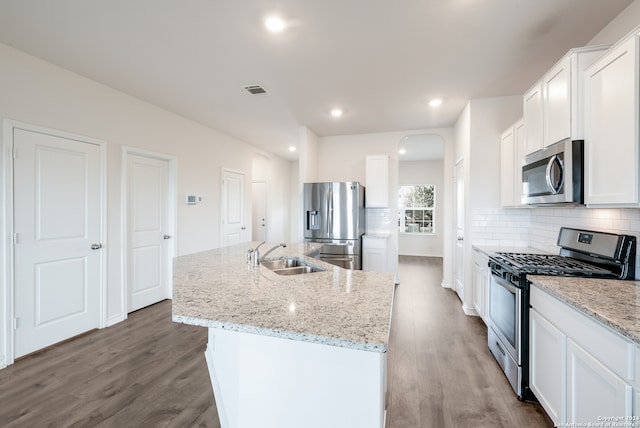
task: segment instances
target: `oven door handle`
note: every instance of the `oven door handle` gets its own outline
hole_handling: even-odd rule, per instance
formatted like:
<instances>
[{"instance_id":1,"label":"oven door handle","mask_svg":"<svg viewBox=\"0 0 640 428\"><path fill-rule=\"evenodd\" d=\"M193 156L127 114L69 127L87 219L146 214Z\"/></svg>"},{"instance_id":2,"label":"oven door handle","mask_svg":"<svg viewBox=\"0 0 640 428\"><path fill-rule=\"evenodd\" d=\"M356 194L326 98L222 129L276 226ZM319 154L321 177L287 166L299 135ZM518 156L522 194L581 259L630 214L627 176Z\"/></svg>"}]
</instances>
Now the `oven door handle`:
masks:
<instances>
[{"instance_id":1,"label":"oven door handle","mask_svg":"<svg viewBox=\"0 0 640 428\"><path fill-rule=\"evenodd\" d=\"M517 295L519 289L511 284L503 280L500 276L492 275L494 280L497 284L511 292L512 294Z\"/></svg>"}]
</instances>

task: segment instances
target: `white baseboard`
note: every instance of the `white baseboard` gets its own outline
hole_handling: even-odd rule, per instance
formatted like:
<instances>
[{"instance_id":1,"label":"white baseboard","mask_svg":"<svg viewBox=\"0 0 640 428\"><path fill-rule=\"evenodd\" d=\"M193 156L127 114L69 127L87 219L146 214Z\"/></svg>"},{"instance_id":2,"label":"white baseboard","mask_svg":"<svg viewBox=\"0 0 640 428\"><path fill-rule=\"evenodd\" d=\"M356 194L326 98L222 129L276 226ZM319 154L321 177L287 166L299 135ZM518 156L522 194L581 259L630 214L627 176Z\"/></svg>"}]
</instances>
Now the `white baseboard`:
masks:
<instances>
[{"instance_id":1,"label":"white baseboard","mask_svg":"<svg viewBox=\"0 0 640 428\"><path fill-rule=\"evenodd\" d=\"M463 308L464 313L469 316L479 316L479 315L473 307L467 306L463 304L462 308Z\"/></svg>"},{"instance_id":2,"label":"white baseboard","mask_svg":"<svg viewBox=\"0 0 640 428\"><path fill-rule=\"evenodd\" d=\"M434 257L443 258L443 255L441 254L432 254L414 253L400 253L397 255L402 256L407 256L426 257Z\"/></svg>"},{"instance_id":3,"label":"white baseboard","mask_svg":"<svg viewBox=\"0 0 640 428\"><path fill-rule=\"evenodd\" d=\"M118 315L111 316L109 319L108 317L105 327L109 327L116 324L121 322L127 319L127 317L120 314L116 314Z\"/></svg>"},{"instance_id":4,"label":"white baseboard","mask_svg":"<svg viewBox=\"0 0 640 428\"><path fill-rule=\"evenodd\" d=\"M1 355L0 358L0 369L6 368L7 366L6 361L6 357L3 355Z\"/></svg>"}]
</instances>

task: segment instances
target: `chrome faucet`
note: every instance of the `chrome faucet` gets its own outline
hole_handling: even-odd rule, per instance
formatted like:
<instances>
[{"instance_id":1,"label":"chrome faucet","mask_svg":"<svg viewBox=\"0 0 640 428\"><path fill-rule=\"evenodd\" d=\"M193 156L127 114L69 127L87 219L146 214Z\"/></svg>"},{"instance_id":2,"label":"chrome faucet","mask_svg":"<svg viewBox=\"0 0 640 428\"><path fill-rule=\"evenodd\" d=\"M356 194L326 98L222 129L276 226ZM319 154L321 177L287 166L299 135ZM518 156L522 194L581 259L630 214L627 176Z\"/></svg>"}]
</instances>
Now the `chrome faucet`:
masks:
<instances>
[{"instance_id":1,"label":"chrome faucet","mask_svg":"<svg viewBox=\"0 0 640 428\"><path fill-rule=\"evenodd\" d=\"M286 242L285 244L284 242L274 246L267 251L260 259L261 261L265 259L267 256L269 254L278 248L281 247L285 248L286 246Z\"/></svg>"},{"instance_id":2,"label":"chrome faucet","mask_svg":"<svg viewBox=\"0 0 640 428\"><path fill-rule=\"evenodd\" d=\"M266 243L266 241L263 241L255 247L252 252L253 256L253 266L259 266L260 262L260 260L259 247Z\"/></svg>"}]
</instances>

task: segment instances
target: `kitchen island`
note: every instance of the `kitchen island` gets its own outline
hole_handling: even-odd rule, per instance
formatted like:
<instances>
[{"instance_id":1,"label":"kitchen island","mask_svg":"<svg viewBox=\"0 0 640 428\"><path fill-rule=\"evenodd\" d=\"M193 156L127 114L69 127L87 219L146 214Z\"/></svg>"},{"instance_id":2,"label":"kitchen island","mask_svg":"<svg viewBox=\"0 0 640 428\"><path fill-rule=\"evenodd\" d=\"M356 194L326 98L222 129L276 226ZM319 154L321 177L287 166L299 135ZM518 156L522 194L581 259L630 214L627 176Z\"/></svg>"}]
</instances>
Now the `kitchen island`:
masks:
<instances>
[{"instance_id":1,"label":"kitchen island","mask_svg":"<svg viewBox=\"0 0 640 428\"><path fill-rule=\"evenodd\" d=\"M271 253L269 257L294 256L325 271L286 276L280 275L261 265L256 267L247 262L247 250L258 245L252 242L179 257L174 260L173 321L209 328L209 339L205 353L222 428L263 427L383 427L385 416L386 361L394 288L394 274L345 270L309 257L318 248L318 244L292 244Z\"/></svg>"}]
</instances>

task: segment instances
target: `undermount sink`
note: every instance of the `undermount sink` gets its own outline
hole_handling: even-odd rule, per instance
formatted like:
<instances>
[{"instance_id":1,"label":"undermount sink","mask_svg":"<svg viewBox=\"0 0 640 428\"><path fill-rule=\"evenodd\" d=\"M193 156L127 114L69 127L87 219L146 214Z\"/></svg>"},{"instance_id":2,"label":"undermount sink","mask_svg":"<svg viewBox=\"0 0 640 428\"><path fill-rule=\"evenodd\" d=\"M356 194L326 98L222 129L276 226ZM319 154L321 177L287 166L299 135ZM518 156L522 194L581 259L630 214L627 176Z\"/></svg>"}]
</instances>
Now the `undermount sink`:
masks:
<instances>
[{"instance_id":1,"label":"undermount sink","mask_svg":"<svg viewBox=\"0 0 640 428\"><path fill-rule=\"evenodd\" d=\"M297 257L283 257L275 259L270 259L261 261L261 265L271 270L275 273L281 275L296 275L300 274L325 271L325 269L319 267L311 264Z\"/></svg>"}]
</instances>

